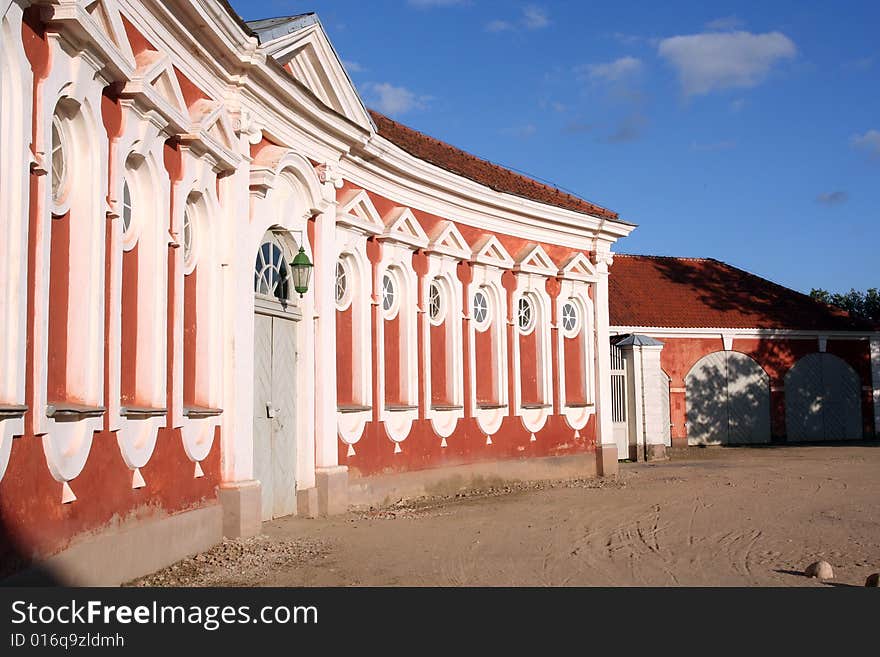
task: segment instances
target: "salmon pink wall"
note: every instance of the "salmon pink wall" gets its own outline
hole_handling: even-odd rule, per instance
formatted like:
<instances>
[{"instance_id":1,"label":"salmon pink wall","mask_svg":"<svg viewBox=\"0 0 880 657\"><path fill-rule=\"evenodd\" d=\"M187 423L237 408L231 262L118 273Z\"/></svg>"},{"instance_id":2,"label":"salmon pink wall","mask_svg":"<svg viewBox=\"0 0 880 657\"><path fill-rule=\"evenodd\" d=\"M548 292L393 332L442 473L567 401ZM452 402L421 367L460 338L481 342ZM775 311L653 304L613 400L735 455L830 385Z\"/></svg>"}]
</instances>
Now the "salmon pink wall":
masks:
<instances>
[{"instance_id":1,"label":"salmon pink wall","mask_svg":"<svg viewBox=\"0 0 880 657\"><path fill-rule=\"evenodd\" d=\"M336 318L336 334L337 378L337 405L351 405L354 401L354 381L352 375L354 371L353 352L353 340L352 305L342 312L337 309Z\"/></svg>"},{"instance_id":2,"label":"salmon pink wall","mask_svg":"<svg viewBox=\"0 0 880 657\"><path fill-rule=\"evenodd\" d=\"M491 326L487 330L475 333L476 393L477 402L490 404L498 403L496 381L497 374L493 366L493 330Z\"/></svg>"},{"instance_id":3,"label":"salmon pink wall","mask_svg":"<svg viewBox=\"0 0 880 657\"><path fill-rule=\"evenodd\" d=\"M401 385L401 359L400 312L403 312L403 307L393 319L384 319L384 355L385 377L385 401L389 404L403 404Z\"/></svg>"},{"instance_id":4,"label":"salmon pink wall","mask_svg":"<svg viewBox=\"0 0 880 657\"><path fill-rule=\"evenodd\" d=\"M584 371L584 351L583 344L584 336L583 332L576 337L563 339L565 364L565 389L567 402L586 402Z\"/></svg>"},{"instance_id":5,"label":"salmon pink wall","mask_svg":"<svg viewBox=\"0 0 880 657\"><path fill-rule=\"evenodd\" d=\"M800 358L819 351L818 339L760 338L736 338L732 343L733 350L748 355L764 368L770 378L771 392L771 428L774 439L783 439L786 433L784 379L785 375ZM664 344L661 354L661 366L670 377L670 405L673 443L686 444L686 412L685 377L696 362L707 354L723 350L722 338L676 338L660 337ZM870 358L869 342L865 340L828 340L826 351L843 359L857 372L862 384L862 413L865 435L873 433L873 412L871 391L863 388L871 386Z\"/></svg>"},{"instance_id":6,"label":"salmon pink wall","mask_svg":"<svg viewBox=\"0 0 880 657\"><path fill-rule=\"evenodd\" d=\"M122 254L122 283L121 300L122 304L121 323L121 349L120 356L121 378L121 400L124 405L151 405L146 401L137 399L137 355L138 333L138 245Z\"/></svg>"},{"instance_id":7,"label":"salmon pink wall","mask_svg":"<svg viewBox=\"0 0 880 657\"><path fill-rule=\"evenodd\" d=\"M447 404L451 402L450 395L449 376L447 358L446 321L442 324L430 327L431 367L431 403L436 404Z\"/></svg>"},{"instance_id":8,"label":"salmon pink wall","mask_svg":"<svg viewBox=\"0 0 880 657\"><path fill-rule=\"evenodd\" d=\"M537 372L538 368L537 353L537 330L533 330L529 335L518 334L520 357L520 379L522 404L534 404L541 403Z\"/></svg>"}]
</instances>

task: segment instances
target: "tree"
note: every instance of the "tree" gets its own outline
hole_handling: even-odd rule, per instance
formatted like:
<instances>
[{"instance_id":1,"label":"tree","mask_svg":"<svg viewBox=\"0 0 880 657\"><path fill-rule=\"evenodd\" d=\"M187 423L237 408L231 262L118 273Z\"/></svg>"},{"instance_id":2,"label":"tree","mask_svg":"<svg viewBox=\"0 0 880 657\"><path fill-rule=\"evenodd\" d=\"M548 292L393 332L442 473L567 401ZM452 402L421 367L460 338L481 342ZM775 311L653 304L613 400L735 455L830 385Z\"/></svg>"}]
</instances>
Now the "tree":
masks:
<instances>
[{"instance_id":1,"label":"tree","mask_svg":"<svg viewBox=\"0 0 880 657\"><path fill-rule=\"evenodd\" d=\"M876 288L869 288L865 293L852 289L847 293L830 293L826 290L814 288L809 295L815 300L829 305L833 305L848 311L852 316L862 319L880 322L880 291Z\"/></svg>"}]
</instances>

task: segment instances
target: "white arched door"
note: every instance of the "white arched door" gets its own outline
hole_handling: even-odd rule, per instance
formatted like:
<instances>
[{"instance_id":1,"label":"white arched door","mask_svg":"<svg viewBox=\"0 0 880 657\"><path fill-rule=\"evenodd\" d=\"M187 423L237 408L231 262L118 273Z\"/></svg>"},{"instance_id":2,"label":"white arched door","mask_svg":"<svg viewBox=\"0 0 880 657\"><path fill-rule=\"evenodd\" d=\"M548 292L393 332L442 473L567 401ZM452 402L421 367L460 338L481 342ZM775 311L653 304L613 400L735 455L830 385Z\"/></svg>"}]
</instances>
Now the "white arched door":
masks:
<instances>
[{"instance_id":1,"label":"white arched door","mask_svg":"<svg viewBox=\"0 0 880 657\"><path fill-rule=\"evenodd\" d=\"M860 397L861 384L857 373L845 361L829 353L814 353L801 358L786 375L785 382L787 435L789 440L797 441L862 439L862 421Z\"/></svg>"},{"instance_id":2,"label":"white arched door","mask_svg":"<svg viewBox=\"0 0 880 657\"><path fill-rule=\"evenodd\" d=\"M686 396L689 444L744 444L769 442L771 437L769 377L756 361L742 353L730 351L710 353L696 363L686 377Z\"/></svg>"},{"instance_id":3,"label":"white arched door","mask_svg":"<svg viewBox=\"0 0 880 657\"><path fill-rule=\"evenodd\" d=\"M256 257L254 277L255 302L254 347L254 477L261 482L262 504L262 520L295 514L296 508L296 322L301 318L298 309L290 305L292 283L287 262L289 251L275 235L267 233Z\"/></svg>"}]
</instances>

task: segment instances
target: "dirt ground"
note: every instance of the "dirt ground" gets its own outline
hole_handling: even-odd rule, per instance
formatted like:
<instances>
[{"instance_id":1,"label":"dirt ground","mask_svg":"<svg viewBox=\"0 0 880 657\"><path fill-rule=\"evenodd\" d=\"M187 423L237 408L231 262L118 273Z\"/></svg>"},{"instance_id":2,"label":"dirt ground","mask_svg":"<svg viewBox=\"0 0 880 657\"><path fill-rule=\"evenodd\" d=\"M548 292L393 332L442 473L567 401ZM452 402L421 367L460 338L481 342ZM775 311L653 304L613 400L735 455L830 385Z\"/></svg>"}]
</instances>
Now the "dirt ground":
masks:
<instances>
[{"instance_id":1,"label":"dirt ground","mask_svg":"<svg viewBox=\"0 0 880 657\"><path fill-rule=\"evenodd\" d=\"M623 464L617 480L583 480L511 486L448 498L421 499L327 519L285 519L264 523L264 536L241 542L229 541L207 553L140 580L136 585L200 585L339 586L349 585L510 586L863 586L866 576L880 569L880 446L842 446L678 449L670 461L648 464ZM823 558L833 564L835 579L824 584L800 574L809 563Z\"/></svg>"}]
</instances>

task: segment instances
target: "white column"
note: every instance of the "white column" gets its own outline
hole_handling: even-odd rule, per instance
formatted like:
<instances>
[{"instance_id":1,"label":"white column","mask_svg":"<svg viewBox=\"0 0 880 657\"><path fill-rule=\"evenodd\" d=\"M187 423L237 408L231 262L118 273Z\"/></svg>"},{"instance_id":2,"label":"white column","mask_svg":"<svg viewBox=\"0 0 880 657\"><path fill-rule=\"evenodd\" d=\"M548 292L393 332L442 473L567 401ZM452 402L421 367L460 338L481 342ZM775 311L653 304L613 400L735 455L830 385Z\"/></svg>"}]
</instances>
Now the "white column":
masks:
<instances>
[{"instance_id":1,"label":"white column","mask_svg":"<svg viewBox=\"0 0 880 657\"><path fill-rule=\"evenodd\" d=\"M316 321L315 334L315 421L316 443L316 468L334 467L338 465L337 435L336 364L336 340L335 275L336 255L335 232L335 217L336 205L334 204L317 216L315 232L313 284Z\"/></svg>"},{"instance_id":2,"label":"white column","mask_svg":"<svg viewBox=\"0 0 880 657\"><path fill-rule=\"evenodd\" d=\"M596 365L595 369L597 452L597 467L599 475L612 475L617 473L617 465L618 455L613 433L611 410L609 322L609 297L608 288L609 266L614 258L606 246L604 252L600 246L595 256L595 261L598 277L595 287L595 333L596 337L595 360Z\"/></svg>"},{"instance_id":3,"label":"white column","mask_svg":"<svg viewBox=\"0 0 880 657\"><path fill-rule=\"evenodd\" d=\"M873 397L874 419L874 433L875 437L880 437L880 336L871 338L870 342L871 362Z\"/></svg>"},{"instance_id":4,"label":"white column","mask_svg":"<svg viewBox=\"0 0 880 657\"><path fill-rule=\"evenodd\" d=\"M347 467L339 465L338 458L336 376L336 336L335 273L337 257L336 234L336 217L337 205L335 199L337 180L330 166L325 165L323 192L330 203L316 218L315 231L313 284L314 292L315 332L314 337L315 365L315 471L317 494L317 510L322 516L345 512L348 506L348 478Z\"/></svg>"}]
</instances>

